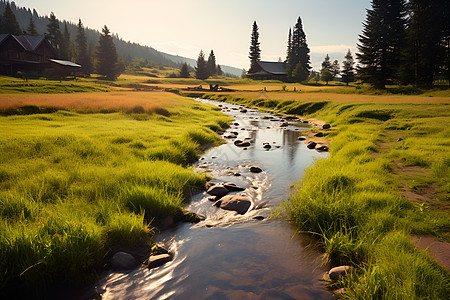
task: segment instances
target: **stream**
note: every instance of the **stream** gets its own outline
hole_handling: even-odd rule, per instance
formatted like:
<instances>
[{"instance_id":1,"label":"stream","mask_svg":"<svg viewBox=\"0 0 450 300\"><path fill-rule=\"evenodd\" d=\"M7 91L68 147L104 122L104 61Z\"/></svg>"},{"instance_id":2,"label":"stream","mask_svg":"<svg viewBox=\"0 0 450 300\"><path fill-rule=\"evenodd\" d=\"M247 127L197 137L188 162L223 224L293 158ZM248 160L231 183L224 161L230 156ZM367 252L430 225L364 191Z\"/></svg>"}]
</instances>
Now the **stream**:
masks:
<instances>
[{"instance_id":1,"label":"stream","mask_svg":"<svg viewBox=\"0 0 450 300\"><path fill-rule=\"evenodd\" d=\"M197 224L185 223L164 231L155 237L156 242L163 244L174 256L173 260L160 267L152 269L139 269L126 273L111 273L100 281L105 290L102 299L336 299L325 287L322 277L327 270L322 264L321 254L307 236L296 233L296 229L283 220L270 218L271 210L287 199L290 192L289 186L299 181L304 170L316 160L329 154L307 149L304 143L298 140L301 131L307 128L300 121L290 121L287 125L279 117L227 103L198 99L203 103L222 106L222 111L235 119L232 126L225 131L224 136L237 133L237 138L227 138L225 143L206 152L194 166L197 172L207 172L214 178L213 183L231 182L246 189L243 191L230 193L249 196L253 203L248 212L242 215L213 206L206 192L195 195L185 208L207 218ZM233 142L237 139L252 142L250 147L237 147ZM249 171L249 166L259 166L264 172L254 174Z\"/></svg>"}]
</instances>

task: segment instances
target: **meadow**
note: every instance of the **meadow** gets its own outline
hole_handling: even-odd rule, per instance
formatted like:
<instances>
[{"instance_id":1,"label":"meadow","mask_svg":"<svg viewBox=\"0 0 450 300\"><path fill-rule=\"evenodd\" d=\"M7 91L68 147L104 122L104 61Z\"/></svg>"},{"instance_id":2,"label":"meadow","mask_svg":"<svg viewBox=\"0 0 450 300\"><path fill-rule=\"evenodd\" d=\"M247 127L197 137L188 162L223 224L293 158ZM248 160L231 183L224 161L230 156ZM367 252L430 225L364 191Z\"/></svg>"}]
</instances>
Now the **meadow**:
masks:
<instances>
[{"instance_id":1,"label":"meadow","mask_svg":"<svg viewBox=\"0 0 450 300\"><path fill-rule=\"evenodd\" d=\"M102 267L103 260L115 243L151 243L152 228L151 220L161 216L178 214L190 190L204 184L207 176L193 173L186 165L204 148L221 142L215 133L231 121L215 109L176 95L159 91L143 92L138 89L181 89L200 85L219 84L235 91L229 92L203 92L205 98L238 103L266 111L323 120L332 125L324 134L330 145L330 157L317 161L307 169L303 178L292 190L292 195L273 215L288 219L302 231L313 235L327 256L330 266L345 264L355 267L349 277L330 283L330 289L345 288L341 298L354 299L445 299L450 289L448 271L427 252L416 248L411 242L411 235L431 236L441 241L450 242L450 157L448 151L450 144L450 92L445 87L422 91L411 87L390 86L386 91L373 90L365 85L352 84L348 87L340 83L287 84L274 81L257 82L246 79L213 78L205 80L158 77L158 71L143 69L135 74L123 74L113 85L99 82L95 77L68 83L46 81L22 90L21 80L0 98L0 128L4 133L0 139L0 223L0 270L7 270L0 275L1 288L23 282L39 285L60 277L78 281ZM9 85L8 80L0 77L0 87ZM58 86L51 95L44 86ZM73 85L72 90L64 92L66 85ZM79 90L77 84L89 87Z\"/></svg>"},{"instance_id":2,"label":"meadow","mask_svg":"<svg viewBox=\"0 0 450 300\"><path fill-rule=\"evenodd\" d=\"M179 216L187 197L193 190L203 187L207 179L207 175L194 173L187 164L197 158L204 148L222 143L217 134L230 120L214 108L170 93L109 92L105 93L14 95L0 95L0 130L2 134L0 138L0 254L0 291L13 288L44 289L56 279L60 281L89 282L105 262L105 258L114 245L152 244L151 237L155 230L152 225L153 219L168 216Z\"/></svg>"},{"instance_id":3,"label":"meadow","mask_svg":"<svg viewBox=\"0 0 450 300\"><path fill-rule=\"evenodd\" d=\"M206 98L238 103L262 110L285 114L296 114L307 118L324 120L332 125L331 129L324 131L325 137L330 143L330 158L318 160L307 169L300 183L294 187L290 199L283 204L275 215L286 217L303 232L314 235L327 256L331 266L350 265L354 267L351 275L337 282L330 282L330 289L345 288L340 298L349 299L445 299L450 291L448 270L437 263L430 254L415 247L410 240L410 235L432 236L442 241L450 242L450 196L450 155L448 151L450 144L450 99L419 96L383 95L300 94L273 92L268 92L264 95L246 92L207 94Z\"/></svg>"}]
</instances>

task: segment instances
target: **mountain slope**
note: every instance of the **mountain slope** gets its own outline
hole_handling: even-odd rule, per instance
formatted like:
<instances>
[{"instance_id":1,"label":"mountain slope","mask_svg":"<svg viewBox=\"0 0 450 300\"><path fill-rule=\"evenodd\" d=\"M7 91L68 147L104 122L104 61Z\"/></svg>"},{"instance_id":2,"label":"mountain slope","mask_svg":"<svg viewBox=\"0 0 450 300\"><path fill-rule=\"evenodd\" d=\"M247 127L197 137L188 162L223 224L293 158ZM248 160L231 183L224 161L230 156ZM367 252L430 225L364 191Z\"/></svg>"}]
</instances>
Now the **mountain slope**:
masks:
<instances>
[{"instance_id":1,"label":"mountain slope","mask_svg":"<svg viewBox=\"0 0 450 300\"><path fill-rule=\"evenodd\" d=\"M123 57L133 57L146 59L150 62L157 64L161 64L166 66L179 68L182 63L186 63L194 67L196 64L196 60L179 56L177 56L161 52L149 46L143 46L136 43L128 42L121 39L118 35L114 35L113 38L118 54ZM18 7L12 1L10 5L22 29L25 30L28 26L30 18L32 18L39 34L44 34L47 30L48 18L45 16L40 16L35 9L31 10L30 8ZM88 43L97 46L100 33L96 30L85 27L85 31ZM226 73L236 76L240 76L242 70L237 68L221 65L222 70ZM75 39L77 31L77 24L67 22L68 30L73 41ZM7 1L5 0L0 0L0 14L3 14ZM60 20L60 26L62 32L64 29L64 20Z\"/></svg>"}]
</instances>

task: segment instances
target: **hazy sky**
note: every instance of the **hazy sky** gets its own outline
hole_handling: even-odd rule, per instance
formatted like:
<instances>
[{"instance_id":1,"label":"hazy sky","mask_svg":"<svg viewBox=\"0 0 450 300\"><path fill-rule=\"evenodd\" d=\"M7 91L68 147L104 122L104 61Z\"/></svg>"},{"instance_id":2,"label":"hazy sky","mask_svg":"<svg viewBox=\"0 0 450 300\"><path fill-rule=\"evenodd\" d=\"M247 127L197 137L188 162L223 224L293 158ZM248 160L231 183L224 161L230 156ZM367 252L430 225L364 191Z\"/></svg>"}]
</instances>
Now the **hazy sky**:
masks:
<instances>
[{"instance_id":1,"label":"hazy sky","mask_svg":"<svg viewBox=\"0 0 450 300\"><path fill-rule=\"evenodd\" d=\"M248 54L252 24L255 19L259 27L262 60L270 60L277 61L279 57L285 60L288 31L295 24L298 17L302 18L304 29L311 52L311 60L313 68L318 70L327 52L333 60L337 59L341 62L348 48L355 54L358 35L362 29L362 23L365 19L366 9L370 7L370 0L220 0L159 0L129 0L125 1L105 0L15 0L16 5L36 9L40 15L48 15L53 11L58 19L63 19L77 23L79 17L85 26L99 30L106 24L113 33L117 33L124 40L150 46L160 51L196 59L201 48L207 54L213 48L218 63L248 69L249 65Z\"/></svg>"}]
</instances>

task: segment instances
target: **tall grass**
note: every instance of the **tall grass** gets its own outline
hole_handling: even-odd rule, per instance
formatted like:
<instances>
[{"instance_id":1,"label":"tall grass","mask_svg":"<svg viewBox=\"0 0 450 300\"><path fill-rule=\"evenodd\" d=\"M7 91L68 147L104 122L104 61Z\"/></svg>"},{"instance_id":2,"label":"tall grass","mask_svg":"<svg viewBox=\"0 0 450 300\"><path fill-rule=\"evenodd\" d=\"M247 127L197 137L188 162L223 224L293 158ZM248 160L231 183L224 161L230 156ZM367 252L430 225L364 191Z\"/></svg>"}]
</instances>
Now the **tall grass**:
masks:
<instances>
[{"instance_id":1,"label":"tall grass","mask_svg":"<svg viewBox=\"0 0 450 300\"><path fill-rule=\"evenodd\" d=\"M154 94L163 114L145 111L138 113L146 116L145 120L138 120L120 107L107 113L79 113L67 110L43 114L40 110L35 114L2 116L0 124L0 224L0 294L24 287L29 290L44 288L57 278L78 281L90 280L101 265L112 244L148 242L154 230L149 223L155 218L178 214L191 190L204 185L207 179L205 175L194 173L187 164L199 155L201 147L221 143L219 137L211 128L221 129L230 120L211 106L200 105L192 100L172 95L165 106L160 94ZM152 93L147 93L148 107L155 107L152 103ZM134 93L127 95L132 103Z\"/></svg>"},{"instance_id":2,"label":"tall grass","mask_svg":"<svg viewBox=\"0 0 450 300\"><path fill-rule=\"evenodd\" d=\"M448 272L434 262L427 253L417 250L408 240L409 233L433 235L448 241L450 224L449 212L439 205L439 199L449 199L448 147L450 143L448 103L430 104L404 104L405 98L398 104L393 97L391 103L344 103L336 101L303 102L280 99L274 110L287 113L301 113L303 117L320 119L331 123L332 127L327 134L331 141L329 157L318 161L306 170L302 179L289 198L276 213L286 215L301 231L314 234L332 266L347 264L355 267L352 275L333 284L334 288L345 287L345 293L340 297L348 299L447 299L450 280ZM397 192L404 181L411 182L419 179L418 186L436 184L440 186L433 209L426 203L412 203ZM242 93L235 93L230 97L233 102L251 104L266 110L265 102L242 97ZM397 168L399 164L405 165L411 173L404 173ZM308 110L319 104L321 108ZM219 100L228 100L223 94ZM419 176L427 173L426 179Z\"/></svg>"}]
</instances>

